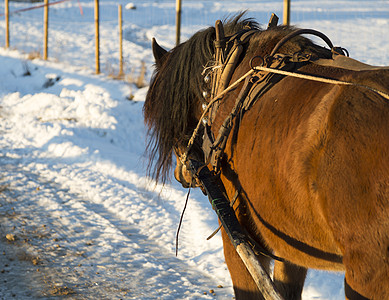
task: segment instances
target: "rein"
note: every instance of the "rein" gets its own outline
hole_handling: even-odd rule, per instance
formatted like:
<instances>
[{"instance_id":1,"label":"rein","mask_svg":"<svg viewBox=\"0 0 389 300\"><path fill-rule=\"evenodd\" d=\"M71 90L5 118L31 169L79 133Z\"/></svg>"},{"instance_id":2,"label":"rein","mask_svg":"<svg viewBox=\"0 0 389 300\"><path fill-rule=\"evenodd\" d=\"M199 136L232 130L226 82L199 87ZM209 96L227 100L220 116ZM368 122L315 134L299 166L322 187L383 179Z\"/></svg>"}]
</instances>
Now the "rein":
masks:
<instances>
[{"instance_id":1,"label":"rein","mask_svg":"<svg viewBox=\"0 0 389 300\"><path fill-rule=\"evenodd\" d=\"M341 85L354 86L364 88L369 90L383 97L388 100L389 100L389 94L368 86L356 83L345 81L338 80L334 79L329 79L321 77L303 74L299 73L284 71L276 69L264 67L262 66L258 66L253 68L256 71L264 71L282 75L298 78L315 81L320 82L337 85Z\"/></svg>"}]
</instances>

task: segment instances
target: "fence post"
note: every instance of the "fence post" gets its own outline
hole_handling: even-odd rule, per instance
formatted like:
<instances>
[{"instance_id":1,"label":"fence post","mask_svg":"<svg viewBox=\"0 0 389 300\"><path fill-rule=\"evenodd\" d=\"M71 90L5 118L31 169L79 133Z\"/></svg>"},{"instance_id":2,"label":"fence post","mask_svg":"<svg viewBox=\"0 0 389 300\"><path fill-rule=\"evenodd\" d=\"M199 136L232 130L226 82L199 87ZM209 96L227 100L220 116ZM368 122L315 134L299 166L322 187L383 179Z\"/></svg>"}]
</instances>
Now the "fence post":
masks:
<instances>
[{"instance_id":1,"label":"fence post","mask_svg":"<svg viewBox=\"0 0 389 300\"><path fill-rule=\"evenodd\" d=\"M283 13L283 24L285 25L289 25L290 23L290 0L284 0Z\"/></svg>"},{"instance_id":2,"label":"fence post","mask_svg":"<svg viewBox=\"0 0 389 300\"><path fill-rule=\"evenodd\" d=\"M180 44L180 37L181 19L181 0L176 0L176 46Z\"/></svg>"},{"instance_id":3,"label":"fence post","mask_svg":"<svg viewBox=\"0 0 389 300\"><path fill-rule=\"evenodd\" d=\"M5 17L6 25L5 42L5 47L8 48L9 48L9 1L7 0L5 0Z\"/></svg>"},{"instance_id":4,"label":"fence post","mask_svg":"<svg viewBox=\"0 0 389 300\"><path fill-rule=\"evenodd\" d=\"M44 0L44 52L43 56L44 60L47 60L48 58L48 16L49 4L49 0Z\"/></svg>"},{"instance_id":5,"label":"fence post","mask_svg":"<svg viewBox=\"0 0 389 300\"><path fill-rule=\"evenodd\" d=\"M99 74L100 72L100 60L99 41L99 0L95 0L95 11L94 15L95 19L95 62L96 74Z\"/></svg>"},{"instance_id":6,"label":"fence post","mask_svg":"<svg viewBox=\"0 0 389 300\"><path fill-rule=\"evenodd\" d=\"M122 5L118 5L118 18L119 36L119 76L121 79L124 74L123 69L123 41L122 22Z\"/></svg>"}]
</instances>

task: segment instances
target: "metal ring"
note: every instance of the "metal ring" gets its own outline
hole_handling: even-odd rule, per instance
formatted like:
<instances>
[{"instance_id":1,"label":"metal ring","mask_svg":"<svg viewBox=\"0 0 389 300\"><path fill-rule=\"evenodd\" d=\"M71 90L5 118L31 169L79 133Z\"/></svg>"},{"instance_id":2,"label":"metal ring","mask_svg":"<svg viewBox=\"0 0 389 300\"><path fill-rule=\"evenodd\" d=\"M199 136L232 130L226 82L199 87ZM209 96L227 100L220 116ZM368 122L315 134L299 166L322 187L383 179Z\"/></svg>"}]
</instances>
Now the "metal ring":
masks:
<instances>
[{"instance_id":1,"label":"metal ring","mask_svg":"<svg viewBox=\"0 0 389 300\"><path fill-rule=\"evenodd\" d=\"M249 61L250 68L254 70L255 67L259 66L263 66L265 61L264 58L258 55L259 56L253 56L255 57L251 58L250 63ZM253 66L253 64L256 59L259 59L261 63L259 65Z\"/></svg>"}]
</instances>

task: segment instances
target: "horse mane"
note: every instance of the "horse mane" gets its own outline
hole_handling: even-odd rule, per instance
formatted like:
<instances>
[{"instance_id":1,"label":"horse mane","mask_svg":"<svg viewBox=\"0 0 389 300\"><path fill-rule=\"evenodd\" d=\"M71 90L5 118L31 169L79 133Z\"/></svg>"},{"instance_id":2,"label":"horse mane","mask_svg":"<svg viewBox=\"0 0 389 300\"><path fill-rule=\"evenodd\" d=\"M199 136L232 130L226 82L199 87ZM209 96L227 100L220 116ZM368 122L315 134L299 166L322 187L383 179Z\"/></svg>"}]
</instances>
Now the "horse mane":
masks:
<instances>
[{"instance_id":1,"label":"horse mane","mask_svg":"<svg viewBox=\"0 0 389 300\"><path fill-rule=\"evenodd\" d=\"M194 118L193 113L197 108L198 101L203 98L202 92L205 85L202 74L205 66L213 59L215 34L215 27L210 27L194 34L190 39L174 48L165 55L162 66L157 67L152 78L149 90L147 94L143 110L146 124L148 128L148 142L146 150L150 159L148 171L156 180L162 179L164 183L168 177L172 161L172 151L175 145L186 143L191 135L191 130L197 122ZM224 28L226 35L231 35L241 30L248 25L254 28L259 26L251 18L243 19L243 13L224 22ZM155 168L152 167L155 160L156 162Z\"/></svg>"}]
</instances>

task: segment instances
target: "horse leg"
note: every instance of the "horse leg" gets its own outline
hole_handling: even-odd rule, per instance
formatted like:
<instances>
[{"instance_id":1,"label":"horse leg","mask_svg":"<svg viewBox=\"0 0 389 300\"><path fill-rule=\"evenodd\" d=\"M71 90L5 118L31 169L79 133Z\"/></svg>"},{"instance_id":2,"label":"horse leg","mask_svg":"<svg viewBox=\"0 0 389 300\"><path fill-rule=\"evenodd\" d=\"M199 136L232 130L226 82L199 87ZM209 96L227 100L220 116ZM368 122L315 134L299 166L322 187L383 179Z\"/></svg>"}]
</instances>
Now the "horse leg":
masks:
<instances>
[{"instance_id":1,"label":"horse leg","mask_svg":"<svg viewBox=\"0 0 389 300\"><path fill-rule=\"evenodd\" d=\"M247 270L244 264L237 253L235 249L224 230L222 228L222 234L224 253L225 258L231 277L233 284L235 295L236 300L259 300L264 299L262 296L250 274ZM269 274L270 267L270 259L266 257L262 256L257 256L262 265Z\"/></svg>"},{"instance_id":2,"label":"horse leg","mask_svg":"<svg viewBox=\"0 0 389 300\"><path fill-rule=\"evenodd\" d=\"M290 263L286 262L275 261L274 268L274 282L277 289L280 292L284 299L293 300L300 300L304 284L305 278L307 273L307 269Z\"/></svg>"}]
</instances>

